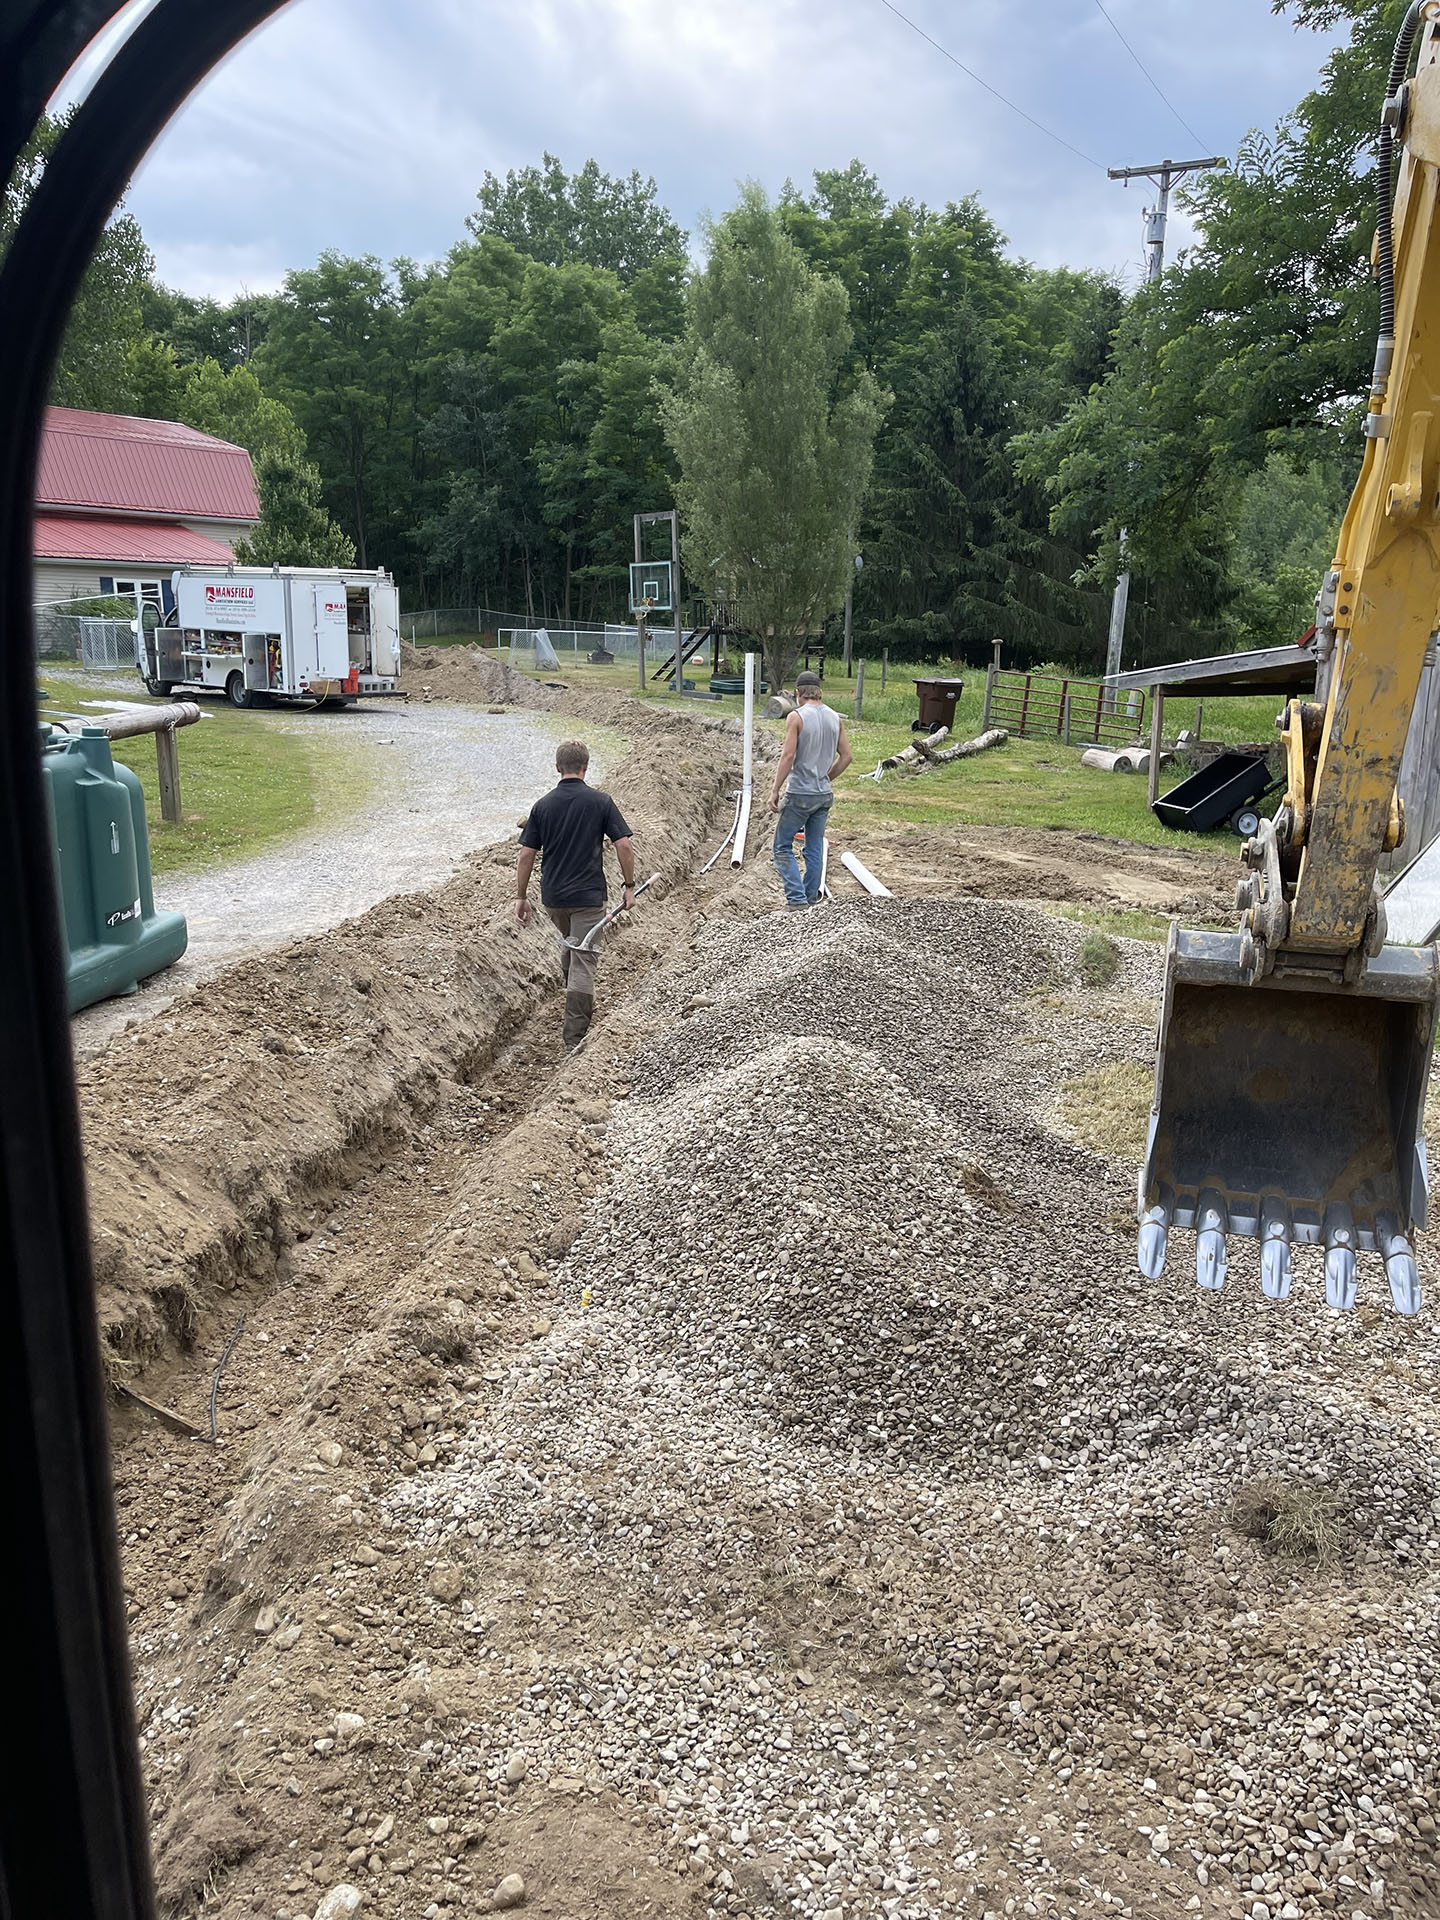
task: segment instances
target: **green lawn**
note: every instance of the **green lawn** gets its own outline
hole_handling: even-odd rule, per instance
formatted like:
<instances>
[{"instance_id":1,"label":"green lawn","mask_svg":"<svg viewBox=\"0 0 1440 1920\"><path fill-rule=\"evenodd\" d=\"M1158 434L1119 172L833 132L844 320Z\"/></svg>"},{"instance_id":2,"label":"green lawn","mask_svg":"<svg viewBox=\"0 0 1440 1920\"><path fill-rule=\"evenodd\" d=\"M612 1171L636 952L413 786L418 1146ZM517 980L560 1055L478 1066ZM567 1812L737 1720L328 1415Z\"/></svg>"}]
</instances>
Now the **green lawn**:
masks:
<instances>
[{"instance_id":1,"label":"green lawn","mask_svg":"<svg viewBox=\"0 0 1440 1920\"><path fill-rule=\"evenodd\" d=\"M200 702L204 719L177 732L183 820L171 826L160 819L155 744L150 735L112 743L113 758L135 770L146 795L152 869L157 876L193 870L250 854L320 823L342 790L347 804L363 798L367 782L366 766L327 730L325 715L302 716L281 712L237 711L217 701ZM69 714L72 729L92 711L79 703L112 694L117 699L145 701L146 695L128 682L90 679L44 664L39 715Z\"/></svg>"},{"instance_id":2,"label":"green lawn","mask_svg":"<svg viewBox=\"0 0 1440 1920\"><path fill-rule=\"evenodd\" d=\"M862 777L913 738L910 724L918 712L914 677L925 672L952 675L952 665L891 667L882 691L880 662L866 662L862 719L854 720L855 683L832 665L825 680L825 699L844 714L854 753L854 767L837 785L836 825L987 825L1080 830L1153 845L1225 845L1234 838L1223 831L1200 839L1164 828L1148 810L1146 778L1097 772L1080 765L1080 746L1066 747L1062 740L1012 739L1004 748L913 777L892 770L878 783ZM1268 743L1277 739L1273 723L1280 704L1278 696L1262 696L1204 704L1205 738ZM635 661L610 667L574 666L563 656L559 679L578 687L602 686L638 694ZM968 739L981 731L985 670L964 668L965 690L956 708L955 737ZM1167 731L1195 724L1194 702L1167 701ZM645 700L664 705L679 705L673 692L647 681ZM742 697L727 696L702 708L739 715ZM703 691L710 676L697 663L689 675ZM1184 775L1167 767L1162 774L1162 791ZM782 720L758 723L778 737L784 729Z\"/></svg>"}]
</instances>

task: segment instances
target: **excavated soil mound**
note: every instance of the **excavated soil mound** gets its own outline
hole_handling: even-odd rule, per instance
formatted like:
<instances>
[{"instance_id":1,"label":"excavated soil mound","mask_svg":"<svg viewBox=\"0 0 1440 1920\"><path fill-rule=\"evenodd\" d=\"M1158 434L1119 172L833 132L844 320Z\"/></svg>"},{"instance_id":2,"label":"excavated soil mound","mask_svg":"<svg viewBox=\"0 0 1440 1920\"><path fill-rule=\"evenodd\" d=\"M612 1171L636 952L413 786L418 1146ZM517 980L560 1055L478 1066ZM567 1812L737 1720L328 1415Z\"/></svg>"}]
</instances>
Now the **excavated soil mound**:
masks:
<instances>
[{"instance_id":1,"label":"excavated soil mound","mask_svg":"<svg viewBox=\"0 0 1440 1920\"><path fill-rule=\"evenodd\" d=\"M757 917L763 874L665 899L622 951L646 969L580 1057L557 1064L552 1017L519 1033L472 1084L443 1086L413 1139L307 1224L228 1364L215 1449L129 1426L119 1476L149 1774L167 1910L305 1916L349 1886L380 1916L485 1913L511 1873L537 1909L569 1917L863 1915L1425 1915L1435 1911L1436 1334L1374 1307L1331 1319L1314 1262L1302 1260L1289 1308L1267 1306L1242 1249L1219 1298L1134 1274L1129 1168L1097 1159L1060 1129L1058 1091L1082 1061L1143 1056L1161 956L1130 942L1110 993L1080 987L1079 928L1025 909L931 898ZM177 1367L168 1391L193 1409L205 1386ZM200 1337L217 1358L227 1325L218 1315Z\"/></svg>"}]
</instances>

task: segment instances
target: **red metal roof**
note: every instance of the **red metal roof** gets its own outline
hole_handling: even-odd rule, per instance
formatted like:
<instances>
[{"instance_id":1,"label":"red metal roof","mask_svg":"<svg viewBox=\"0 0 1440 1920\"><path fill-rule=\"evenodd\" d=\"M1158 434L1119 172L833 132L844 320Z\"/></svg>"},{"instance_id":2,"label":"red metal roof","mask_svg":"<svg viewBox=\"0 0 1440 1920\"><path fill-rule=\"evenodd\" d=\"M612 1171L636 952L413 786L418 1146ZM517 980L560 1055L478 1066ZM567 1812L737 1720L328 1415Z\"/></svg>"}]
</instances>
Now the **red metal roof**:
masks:
<instances>
[{"instance_id":1,"label":"red metal roof","mask_svg":"<svg viewBox=\"0 0 1440 1920\"><path fill-rule=\"evenodd\" d=\"M254 523L260 513L249 451L178 423L52 407L46 413L36 492L36 507L106 510L127 514L225 519Z\"/></svg>"},{"instance_id":2,"label":"red metal roof","mask_svg":"<svg viewBox=\"0 0 1440 1920\"><path fill-rule=\"evenodd\" d=\"M194 563L227 563L234 557L228 545L167 520L37 514L34 523L34 555L36 559L88 560L126 565L138 563L166 567Z\"/></svg>"}]
</instances>

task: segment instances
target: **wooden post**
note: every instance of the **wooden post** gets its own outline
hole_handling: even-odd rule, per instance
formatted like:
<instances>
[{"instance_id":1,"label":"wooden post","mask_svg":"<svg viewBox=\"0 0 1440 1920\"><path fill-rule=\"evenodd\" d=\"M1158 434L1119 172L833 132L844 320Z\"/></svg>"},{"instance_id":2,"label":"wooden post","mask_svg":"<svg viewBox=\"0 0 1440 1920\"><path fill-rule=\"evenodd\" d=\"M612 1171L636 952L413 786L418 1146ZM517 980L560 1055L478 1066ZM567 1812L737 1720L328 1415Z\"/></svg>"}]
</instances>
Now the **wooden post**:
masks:
<instances>
[{"instance_id":1,"label":"wooden post","mask_svg":"<svg viewBox=\"0 0 1440 1920\"><path fill-rule=\"evenodd\" d=\"M862 717L864 678L864 670L865 664L863 657L856 663L854 717L858 722Z\"/></svg>"},{"instance_id":2,"label":"wooden post","mask_svg":"<svg viewBox=\"0 0 1440 1920\"><path fill-rule=\"evenodd\" d=\"M1067 746L1071 744L1071 701L1068 681L1065 681L1062 701L1062 729L1064 742Z\"/></svg>"},{"instance_id":3,"label":"wooden post","mask_svg":"<svg viewBox=\"0 0 1440 1920\"><path fill-rule=\"evenodd\" d=\"M1157 684L1153 690L1152 697L1147 803L1152 808L1158 795L1164 704L1164 688Z\"/></svg>"},{"instance_id":4,"label":"wooden post","mask_svg":"<svg viewBox=\"0 0 1440 1920\"><path fill-rule=\"evenodd\" d=\"M1203 736L1203 716L1204 708L1203 701L1196 704L1195 737L1197 744Z\"/></svg>"},{"instance_id":5,"label":"wooden post","mask_svg":"<svg viewBox=\"0 0 1440 1920\"><path fill-rule=\"evenodd\" d=\"M156 733L157 768L162 820L178 824L182 818L178 754L175 727L160 728Z\"/></svg>"},{"instance_id":6,"label":"wooden post","mask_svg":"<svg viewBox=\"0 0 1440 1920\"><path fill-rule=\"evenodd\" d=\"M642 695L646 692L645 631L645 616L642 608L636 615L638 664L638 684L639 690Z\"/></svg>"},{"instance_id":7,"label":"wooden post","mask_svg":"<svg viewBox=\"0 0 1440 1920\"><path fill-rule=\"evenodd\" d=\"M882 649L881 682L881 687L882 693L885 692L888 668L888 647Z\"/></svg>"},{"instance_id":8,"label":"wooden post","mask_svg":"<svg viewBox=\"0 0 1440 1920\"><path fill-rule=\"evenodd\" d=\"M982 731L989 730L993 688L999 669L1001 642L997 640L993 642L993 658L987 669L982 718Z\"/></svg>"},{"instance_id":9,"label":"wooden post","mask_svg":"<svg viewBox=\"0 0 1440 1920\"><path fill-rule=\"evenodd\" d=\"M1024 678L1024 687L1022 696L1020 716L1017 731L1023 737L1025 736L1031 687L1031 674L1027 672Z\"/></svg>"}]
</instances>

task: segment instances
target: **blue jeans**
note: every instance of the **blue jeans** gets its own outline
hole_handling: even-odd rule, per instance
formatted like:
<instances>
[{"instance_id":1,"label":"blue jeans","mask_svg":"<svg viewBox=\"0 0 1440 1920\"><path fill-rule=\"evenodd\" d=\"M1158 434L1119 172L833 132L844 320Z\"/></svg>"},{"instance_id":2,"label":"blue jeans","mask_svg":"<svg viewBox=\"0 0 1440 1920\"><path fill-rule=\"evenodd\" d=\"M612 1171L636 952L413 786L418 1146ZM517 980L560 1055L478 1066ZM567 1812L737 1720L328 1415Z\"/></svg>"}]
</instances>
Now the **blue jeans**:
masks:
<instances>
[{"instance_id":1,"label":"blue jeans","mask_svg":"<svg viewBox=\"0 0 1440 1920\"><path fill-rule=\"evenodd\" d=\"M774 861L782 879L787 905L794 908L813 906L818 898L824 859L824 840L831 800L817 796L786 797L782 802L773 847ZM804 878L794 854L794 838L804 831Z\"/></svg>"}]
</instances>

